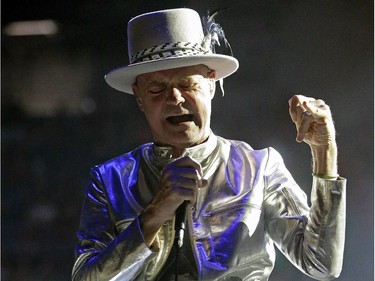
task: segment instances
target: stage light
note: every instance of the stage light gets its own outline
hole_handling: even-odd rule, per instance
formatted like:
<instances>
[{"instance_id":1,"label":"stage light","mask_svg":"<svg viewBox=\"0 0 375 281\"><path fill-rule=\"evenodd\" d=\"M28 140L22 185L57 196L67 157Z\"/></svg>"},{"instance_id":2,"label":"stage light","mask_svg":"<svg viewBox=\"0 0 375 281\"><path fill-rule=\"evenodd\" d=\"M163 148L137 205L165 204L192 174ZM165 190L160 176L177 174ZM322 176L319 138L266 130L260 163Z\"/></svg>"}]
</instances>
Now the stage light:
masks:
<instances>
[{"instance_id":1,"label":"stage light","mask_svg":"<svg viewBox=\"0 0 375 281\"><path fill-rule=\"evenodd\" d=\"M58 25L55 20L45 19L47 20L24 21L11 22L4 26L3 33L8 36L28 36L43 35L48 36L56 34L58 31Z\"/></svg>"}]
</instances>

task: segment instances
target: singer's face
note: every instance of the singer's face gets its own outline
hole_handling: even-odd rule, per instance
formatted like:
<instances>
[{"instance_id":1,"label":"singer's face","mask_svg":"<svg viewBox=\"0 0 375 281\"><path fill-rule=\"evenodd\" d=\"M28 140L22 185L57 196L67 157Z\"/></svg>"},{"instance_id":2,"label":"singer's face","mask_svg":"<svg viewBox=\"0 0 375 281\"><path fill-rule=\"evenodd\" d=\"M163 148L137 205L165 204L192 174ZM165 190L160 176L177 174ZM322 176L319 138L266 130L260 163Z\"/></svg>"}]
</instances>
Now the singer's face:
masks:
<instances>
[{"instance_id":1,"label":"singer's face","mask_svg":"<svg viewBox=\"0 0 375 281\"><path fill-rule=\"evenodd\" d=\"M214 83L212 79L215 77L215 72L202 65L191 66L154 72L143 74L138 76L133 88L139 107L144 113L150 126L153 137L156 144L166 146L170 146L179 150L199 144L203 142L208 138L210 131L211 101L214 95Z\"/></svg>"}]
</instances>

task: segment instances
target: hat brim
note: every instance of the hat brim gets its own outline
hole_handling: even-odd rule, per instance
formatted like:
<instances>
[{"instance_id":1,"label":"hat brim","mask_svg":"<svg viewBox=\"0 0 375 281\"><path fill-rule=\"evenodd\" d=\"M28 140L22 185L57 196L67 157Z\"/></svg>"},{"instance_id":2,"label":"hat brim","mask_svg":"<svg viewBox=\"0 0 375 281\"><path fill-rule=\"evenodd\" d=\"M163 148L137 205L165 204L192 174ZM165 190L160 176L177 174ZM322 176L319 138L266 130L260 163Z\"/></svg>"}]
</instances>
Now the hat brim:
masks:
<instances>
[{"instance_id":1,"label":"hat brim","mask_svg":"<svg viewBox=\"0 0 375 281\"><path fill-rule=\"evenodd\" d=\"M111 71L105 76L105 80L110 86L119 91L131 94L133 95L132 86L136 80L136 77L139 75L156 71L164 70L183 67L201 64L205 65L216 72L216 80L224 78L235 72L239 66L238 60L235 58L230 56L218 54L211 54L209 55L200 55L180 57L172 57L159 60L136 63L128 66L118 68Z\"/></svg>"}]
</instances>

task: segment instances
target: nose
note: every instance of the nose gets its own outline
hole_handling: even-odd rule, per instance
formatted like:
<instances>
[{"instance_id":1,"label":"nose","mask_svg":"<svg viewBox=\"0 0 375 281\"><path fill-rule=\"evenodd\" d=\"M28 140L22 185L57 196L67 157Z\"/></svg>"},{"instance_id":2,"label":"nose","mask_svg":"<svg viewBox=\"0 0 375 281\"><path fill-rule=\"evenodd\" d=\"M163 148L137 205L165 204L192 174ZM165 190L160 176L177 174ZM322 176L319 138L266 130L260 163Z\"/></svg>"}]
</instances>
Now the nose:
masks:
<instances>
[{"instance_id":1,"label":"nose","mask_svg":"<svg viewBox=\"0 0 375 281\"><path fill-rule=\"evenodd\" d=\"M170 94L168 96L168 103L175 105L186 102L185 101L185 99L181 91L176 87L172 87L171 90Z\"/></svg>"}]
</instances>

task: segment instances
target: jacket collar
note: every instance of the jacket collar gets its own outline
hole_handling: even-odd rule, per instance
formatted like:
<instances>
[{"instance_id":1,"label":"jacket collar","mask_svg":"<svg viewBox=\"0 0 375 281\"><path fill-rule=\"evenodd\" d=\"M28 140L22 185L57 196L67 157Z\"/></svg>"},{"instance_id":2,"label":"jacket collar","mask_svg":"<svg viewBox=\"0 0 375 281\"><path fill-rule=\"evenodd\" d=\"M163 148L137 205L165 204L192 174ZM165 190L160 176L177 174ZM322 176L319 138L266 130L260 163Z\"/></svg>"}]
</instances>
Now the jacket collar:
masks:
<instances>
[{"instance_id":1,"label":"jacket collar","mask_svg":"<svg viewBox=\"0 0 375 281\"><path fill-rule=\"evenodd\" d=\"M209 157L215 149L217 145L217 136L211 133L207 141L201 144L191 147L185 149L181 156L181 157L188 156L200 163ZM172 148L164 146L158 146L153 144L147 156L149 162L160 170L167 164L177 159L172 157Z\"/></svg>"}]
</instances>

